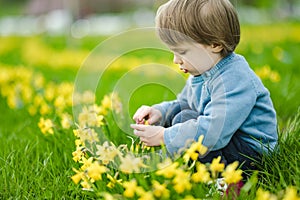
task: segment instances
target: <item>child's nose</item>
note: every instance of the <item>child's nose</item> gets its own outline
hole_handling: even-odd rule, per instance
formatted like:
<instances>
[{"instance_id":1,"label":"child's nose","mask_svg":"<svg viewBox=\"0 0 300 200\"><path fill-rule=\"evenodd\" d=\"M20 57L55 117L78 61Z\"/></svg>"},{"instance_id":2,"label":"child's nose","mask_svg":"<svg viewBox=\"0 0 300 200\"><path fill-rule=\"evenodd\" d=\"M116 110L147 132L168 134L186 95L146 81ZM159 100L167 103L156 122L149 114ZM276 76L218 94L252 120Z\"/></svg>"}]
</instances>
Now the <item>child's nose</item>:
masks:
<instances>
[{"instance_id":1,"label":"child's nose","mask_svg":"<svg viewBox=\"0 0 300 200\"><path fill-rule=\"evenodd\" d=\"M175 64L179 64L179 65L183 64L182 59L179 57L175 55L174 56L173 61Z\"/></svg>"}]
</instances>

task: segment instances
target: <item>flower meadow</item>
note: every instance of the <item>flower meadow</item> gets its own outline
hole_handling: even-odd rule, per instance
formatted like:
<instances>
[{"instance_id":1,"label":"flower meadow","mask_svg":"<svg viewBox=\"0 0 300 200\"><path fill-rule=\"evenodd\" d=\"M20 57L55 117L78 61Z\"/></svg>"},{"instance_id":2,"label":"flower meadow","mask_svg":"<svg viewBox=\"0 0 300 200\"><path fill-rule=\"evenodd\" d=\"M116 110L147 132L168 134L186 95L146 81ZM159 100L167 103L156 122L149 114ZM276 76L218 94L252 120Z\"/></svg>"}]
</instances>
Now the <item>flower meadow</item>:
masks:
<instances>
[{"instance_id":1,"label":"flower meadow","mask_svg":"<svg viewBox=\"0 0 300 200\"><path fill-rule=\"evenodd\" d=\"M175 159L168 158L164 147L147 147L132 134L125 133L120 124L134 123L124 113L128 108L130 115L142 104L149 104L174 98L173 94L165 88L148 85L143 86L133 94L127 109L122 95L114 91L114 83L133 67L149 62L162 62L173 67L171 53L148 50L131 52L114 61L103 80L104 84L95 91L90 90L78 91L75 82L76 74L93 47L106 38L67 39L63 37L46 36L22 37L11 36L0 38L0 83L1 115L0 138L2 149L0 153L0 199L152 199L258 199L299 200L300 174L299 166L300 156L300 121L299 100L300 72L297 65L300 61L298 54L300 42L300 26L296 24L278 24L271 25L242 27L242 41L237 51L245 56L257 74L269 89L278 115L280 141L277 149L272 153L263 156L263 162L259 164L259 170L251 173L248 179L241 182L243 172L237 166L241 163L235 162L225 167L218 157L210 163L198 163L197 157L206 153L207 148L202 145L203 136L189 145L185 151ZM176 81L170 76L169 81Z\"/></svg>"}]
</instances>

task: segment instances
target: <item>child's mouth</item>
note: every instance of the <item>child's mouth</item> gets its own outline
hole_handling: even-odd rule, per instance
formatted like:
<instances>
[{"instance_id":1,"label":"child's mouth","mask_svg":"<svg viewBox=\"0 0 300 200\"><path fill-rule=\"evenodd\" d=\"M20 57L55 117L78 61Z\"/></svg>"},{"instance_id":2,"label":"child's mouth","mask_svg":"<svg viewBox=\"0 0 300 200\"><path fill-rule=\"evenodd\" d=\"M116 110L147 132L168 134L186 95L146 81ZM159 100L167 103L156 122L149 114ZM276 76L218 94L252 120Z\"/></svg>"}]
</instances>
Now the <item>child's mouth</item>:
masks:
<instances>
[{"instance_id":1,"label":"child's mouth","mask_svg":"<svg viewBox=\"0 0 300 200\"><path fill-rule=\"evenodd\" d=\"M188 70L183 68L180 68L180 71L181 69L184 73L188 73Z\"/></svg>"}]
</instances>

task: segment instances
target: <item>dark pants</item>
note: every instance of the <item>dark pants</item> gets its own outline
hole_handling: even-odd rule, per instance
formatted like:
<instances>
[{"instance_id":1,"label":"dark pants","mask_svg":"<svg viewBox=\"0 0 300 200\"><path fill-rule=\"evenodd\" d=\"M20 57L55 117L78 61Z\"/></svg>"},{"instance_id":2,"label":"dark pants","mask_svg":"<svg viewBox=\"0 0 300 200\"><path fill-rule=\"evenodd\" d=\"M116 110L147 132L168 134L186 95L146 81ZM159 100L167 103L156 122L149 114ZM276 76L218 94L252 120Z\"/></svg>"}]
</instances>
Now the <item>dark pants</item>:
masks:
<instances>
[{"instance_id":1,"label":"dark pants","mask_svg":"<svg viewBox=\"0 0 300 200\"><path fill-rule=\"evenodd\" d=\"M244 132L237 130L233 135L231 139L227 145L223 148L215 151L211 151L203 157L199 157L199 161L203 163L211 163L214 158L221 156L221 162L225 164L225 166L236 161L238 161L240 165L240 169L244 171L243 175L245 179L247 176L247 170L256 170L258 165L261 160L261 155L254 150L248 143L243 140L240 136ZM173 106L168 110L166 118L167 120L165 126L170 126L175 124L184 122L190 119L196 119L199 115L198 113L192 110L186 105L177 105Z\"/></svg>"}]
</instances>

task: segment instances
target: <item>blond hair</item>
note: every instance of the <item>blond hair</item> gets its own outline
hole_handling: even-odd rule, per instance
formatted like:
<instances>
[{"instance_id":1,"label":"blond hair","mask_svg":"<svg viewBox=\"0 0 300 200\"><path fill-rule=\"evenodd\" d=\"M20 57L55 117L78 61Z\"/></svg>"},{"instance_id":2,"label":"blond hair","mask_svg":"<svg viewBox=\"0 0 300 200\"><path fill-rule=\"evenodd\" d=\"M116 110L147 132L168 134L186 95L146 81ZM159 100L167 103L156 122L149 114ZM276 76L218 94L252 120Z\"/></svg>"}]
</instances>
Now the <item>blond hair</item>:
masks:
<instances>
[{"instance_id":1,"label":"blond hair","mask_svg":"<svg viewBox=\"0 0 300 200\"><path fill-rule=\"evenodd\" d=\"M192 41L206 45L220 45L222 48L221 55L225 56L229 53L234 51L240 40L240 26L237 14L233 6L229 0L171 0L160 7L157 12L156 21L157 32L162 41L169 45L177 45L184 41Z\"/></svg>"}]
</instances>

